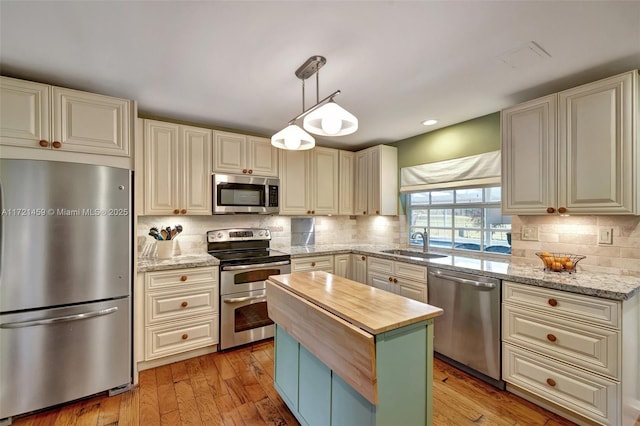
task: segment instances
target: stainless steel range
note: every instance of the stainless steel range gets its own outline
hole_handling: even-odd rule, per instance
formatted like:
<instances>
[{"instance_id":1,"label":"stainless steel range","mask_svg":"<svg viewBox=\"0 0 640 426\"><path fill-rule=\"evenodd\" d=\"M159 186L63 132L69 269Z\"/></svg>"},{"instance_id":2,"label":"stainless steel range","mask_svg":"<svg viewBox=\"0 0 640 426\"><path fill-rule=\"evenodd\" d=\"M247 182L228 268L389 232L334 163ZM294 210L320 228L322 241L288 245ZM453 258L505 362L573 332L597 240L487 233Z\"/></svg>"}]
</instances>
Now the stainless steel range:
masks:
<instances>
[{"instance_id":1,"label":"stainless steel range","mask_svg":"<svg viewBox=\"0 0 640 426\"><path fill-rule=\"evenodd\" d=\"M207 232L208 253L220 260L220 305L221 309L220 332L220 349L225 349L274 336L274 326L267 313L265 282L269 276L290 273L290 255L269 248L271 237L269 229L244 228L211 230Z\"/></svg>"}]
</instances>

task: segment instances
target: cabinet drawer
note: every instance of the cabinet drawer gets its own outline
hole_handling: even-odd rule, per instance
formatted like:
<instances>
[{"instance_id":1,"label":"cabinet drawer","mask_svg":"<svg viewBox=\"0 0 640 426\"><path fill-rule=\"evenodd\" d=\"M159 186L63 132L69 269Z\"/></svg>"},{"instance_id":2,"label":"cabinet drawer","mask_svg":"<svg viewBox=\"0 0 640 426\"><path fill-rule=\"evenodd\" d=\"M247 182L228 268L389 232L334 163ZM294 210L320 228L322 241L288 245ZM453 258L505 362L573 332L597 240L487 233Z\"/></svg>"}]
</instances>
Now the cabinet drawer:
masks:
<instances>
[{"instance_id":1,"label":"cabinet drawer","mask_svg":"<svg viewBox=\"0 0 640 426\"><path fill-rule=\"evenodd\" d=\"M183 321L146 327L146 356L145 360L149 360L183 352L194 349L211 345L218 343L218 316L214 314L199 317L190 321Z\"/></svg>"},{"instance_id":2,"label":"cabinet drawer","mask_svg":"<svg viewBox=\"0 0 640 426\"><path fill-rule=\"evenodd\" d=\"M597 375L552 360L544 356L535 354L508 344L503 344L503 378L506 382L520 387L538 396L603 424L617 425L620 416L617 402L620 396L620 384Z\"/></svg>"},{"instance_id":3,"label":"cabinet drawer","mask_svg":"<svg viewBox=\"0 0 640 426\"><path fill-rule=\"evenodd\" d=\"M209 286L192 289L188 291L178 290L180 291L147 293L147 303L146 307L147 317L147 324L153 324L160 321L177 319L195 315L217 312L218 307L218 298L216 287Z\"/></svg>"},{"instance_id":4,"label":"cabinet drawer","mask_svg":"<svg viewBox=\"0 0 640 426\"><path fill-rule=\"evenodd\" d=\"M330 256L325 256L307 257L299 259L292 259L291 266L292 272L317 271L325 271L333 274L334 268L333 255Z\"/></svg>"},{"instance_id":5,"label":"cabinet drawer","mask_svg":"<svg viewBox=\"0 0 640 426\"><path fill-rule=\"evenodd\" d=\"M590 325L515 307L508 305L503 306L503 340L577 365L609 376L615 379L619 379L620 375L618 359L619 337L619 332L606 328Z\"/></svg>"},{"instance_id":6,"label":"cabinet drawer","mask_svg":"<svg viewBox=\"0 0 640 426\"><path fill-rule=\"evenodd\" d=\"M385 259L377 258L370 256L368 259L368 269L373 270L384 273L390 276L394 274L394 261Z\"/></svg>"},{"instance_id":7,"label":"cabinet drawer","mask_svg":"<svg viewBox=\"0 0 640 426\"><path fill-rule=\"evenodd\" d=\"M151 290L175 286L180 286L198 284L202 284L211 285L217 283L218 279L218 267L204 267L202 268L194 268L174 270L149 272L145 273L145 286L147 290Z\"/></svg>"},{"instance_id":8,"label":"cabinet drawer","mask_svg":"<svg viewBox=\"0 0 640 426\"><path fill-rule=\"evenodd\" d=\"M592 324L599 324L616 328L620 328L620 304L614 301L588 296L579 295L562 291L547 289L529 285L519 284L503 280L503 302L519 304L525 307L541 309L548 313L555 313L571 319L586 321Z\"/></svg>"},{"instance_id":9,"label":"cabinet drawer","mask_svg":"<svg viewBox=\"0 0 640 426\"><path fill-rule=\"evenodd\" d=\"M426 267L412 264L399 262L395 262L395 276L402 277L414 280L420 282L426 283L427 277L427 271Z\"/></svg>"}]
</instances>

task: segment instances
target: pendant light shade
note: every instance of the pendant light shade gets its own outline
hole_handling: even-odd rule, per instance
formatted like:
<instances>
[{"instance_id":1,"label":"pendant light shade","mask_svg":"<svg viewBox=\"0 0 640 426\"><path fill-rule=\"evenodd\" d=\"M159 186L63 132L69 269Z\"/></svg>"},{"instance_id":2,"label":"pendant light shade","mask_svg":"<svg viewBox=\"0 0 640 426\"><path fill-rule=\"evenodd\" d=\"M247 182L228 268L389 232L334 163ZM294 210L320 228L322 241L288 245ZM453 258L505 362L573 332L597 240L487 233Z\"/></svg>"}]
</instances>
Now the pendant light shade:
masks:
<instances>
[{"instance_id":1,"label":"pendant light shade","mask_svg":"<svg viewBox=\"0 0 640 426\"><path fill-rule=\"evenodd\" d=\"M296 70L295 74L302 82L302 113L291 120L286 128L273 135L270 143L277 148L291 150L304 150L313 148L316 140L311 136L305 130L321 136L340 136L352 134L358 129L358 121L356 117L335 103L333 98L341 93L339 89L323 99L319 101L319 69L327 62L324 57L317 55L311 57ZM305 110L305 80L316 74L316 104ZM304 116L303 124L305 131L294 123Z\"/></svg>"},{"instance_id":2,"label":"pendant light shade","mask_svg":"<svg viewBox=\"0 0 640 426\"><path fill-rule=\"evenodd\" d=\"M287 125L287 127L273 135L271 139L271 144L277 148L291 150L305 150L312 149L315 145L315 139L301 128L294 124Z\"/></svg>"},{"instance_id":3,"label":"pendant light shade","mask_svg":"<svg viewBox=\"0 0 640 426\"><path fill-rule=\"evenodd\" d=\"M357 118L332 100L305 116L303 123L304 129L314 134L324 136L340 136L352 134L358 129L358 122Z\"/></svg>"}]
</instances>

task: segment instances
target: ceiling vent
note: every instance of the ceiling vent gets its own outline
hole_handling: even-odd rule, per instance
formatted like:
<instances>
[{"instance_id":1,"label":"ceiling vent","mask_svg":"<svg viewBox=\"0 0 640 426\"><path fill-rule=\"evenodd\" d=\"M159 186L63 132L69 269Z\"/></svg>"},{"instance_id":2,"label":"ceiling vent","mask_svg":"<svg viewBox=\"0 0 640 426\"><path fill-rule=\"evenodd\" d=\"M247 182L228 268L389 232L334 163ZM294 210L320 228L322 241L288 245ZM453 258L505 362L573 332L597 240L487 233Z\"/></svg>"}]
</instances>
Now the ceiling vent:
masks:
<instances>
[{"instance_id":1,"label":"ceiling vent","mask_svg":"<svg viewBox=\"0 0 640 426\"><path fill-rule=\"evenodd\" d=\"M542 47L533 41L531 41L517 48L507 51L497 58L513 69L520 69L529 67L543 60L551 57L551 55L545 51Z\"/></svg>"}]
</instances>

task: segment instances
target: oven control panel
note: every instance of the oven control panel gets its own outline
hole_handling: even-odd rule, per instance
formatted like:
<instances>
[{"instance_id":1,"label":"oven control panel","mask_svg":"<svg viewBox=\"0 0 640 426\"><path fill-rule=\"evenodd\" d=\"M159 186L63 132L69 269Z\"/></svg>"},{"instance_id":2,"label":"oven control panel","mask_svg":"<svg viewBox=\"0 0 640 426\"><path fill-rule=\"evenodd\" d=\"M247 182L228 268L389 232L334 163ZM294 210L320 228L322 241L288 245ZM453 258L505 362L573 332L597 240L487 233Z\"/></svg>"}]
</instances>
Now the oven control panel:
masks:
<instances>
[{"instance_id":1,"label":"oven control panel","mask_svg":"<svg viewBox=\"0 0 640 426\"><path fill-rule=\"evenodd\" d=\"M243 241L270 240L271 238L270 232L268 229L254 228L235 228L233 229L223 229L208 231L207 234L207 242Z\"/></svg>"}]
</instances>

